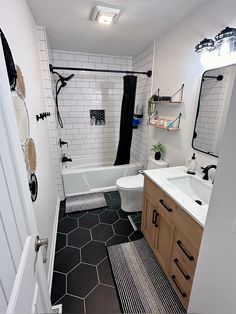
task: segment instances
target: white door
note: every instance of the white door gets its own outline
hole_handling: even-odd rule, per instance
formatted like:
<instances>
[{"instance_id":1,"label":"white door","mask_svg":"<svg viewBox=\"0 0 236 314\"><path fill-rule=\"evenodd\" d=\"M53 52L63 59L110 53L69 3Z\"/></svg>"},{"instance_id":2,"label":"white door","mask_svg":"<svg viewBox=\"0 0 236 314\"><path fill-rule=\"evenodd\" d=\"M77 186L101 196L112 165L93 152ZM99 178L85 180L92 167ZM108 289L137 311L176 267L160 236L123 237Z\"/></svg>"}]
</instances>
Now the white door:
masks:
<instances>
[{"instance_id":1,"label":"white door","mask_svg":"<svg viewBox=\"0 0 236 314\"><path fill-rule=\"evenodd\" d=\"M0 313L47 313L52 312L51 304L48 289L46 282L46 276L42 258L42 247L36 255L35 246L35 239L37 235L37 227L29 192L26 169L20 144L16 122L3 53L1 43L0 44Z\"/></svg>"}]
</instances>

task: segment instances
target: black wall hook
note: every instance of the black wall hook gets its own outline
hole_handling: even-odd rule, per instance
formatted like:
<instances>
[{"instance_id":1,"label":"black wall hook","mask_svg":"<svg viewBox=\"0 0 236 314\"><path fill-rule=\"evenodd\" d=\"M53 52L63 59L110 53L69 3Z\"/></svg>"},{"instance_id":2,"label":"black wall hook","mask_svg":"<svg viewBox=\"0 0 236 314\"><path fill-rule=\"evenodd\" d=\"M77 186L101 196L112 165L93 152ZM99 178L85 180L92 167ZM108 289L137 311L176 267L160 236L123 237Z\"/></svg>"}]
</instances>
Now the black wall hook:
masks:
<instances>
[{"instance_id":1,"label":"black wall hook","mask_svg":"<svg viewBox=\"0 0 236 314\"><path fill-rule=\"evenodd\" d=\"M36 114L36 119L38 122L41 118L43 121L45 117L46 118L50 116L52 114L49 112L43 112L37 115Z\"/></svg>"}]
</instances>

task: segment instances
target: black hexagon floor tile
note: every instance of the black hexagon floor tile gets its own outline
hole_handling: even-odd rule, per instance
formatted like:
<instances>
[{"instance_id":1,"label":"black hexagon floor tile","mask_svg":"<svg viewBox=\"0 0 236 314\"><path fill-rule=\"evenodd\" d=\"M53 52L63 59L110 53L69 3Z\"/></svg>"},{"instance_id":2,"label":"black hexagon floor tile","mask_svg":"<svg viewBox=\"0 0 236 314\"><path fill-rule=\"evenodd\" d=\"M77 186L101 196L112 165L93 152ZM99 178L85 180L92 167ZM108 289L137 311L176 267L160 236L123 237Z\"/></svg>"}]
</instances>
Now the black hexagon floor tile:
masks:
<instances>
[{"instance_id":1,"label":"black hexagon floor tile","mask_svg":"<svg viewBox=\"0 0 236 314\"><path fill-rule=\"evenodd\" d=\"M106 209L106 207L101 207L103 208L93 209L95 210L90 210L89 213L93 214L98 215L105 211Z\"/></svg>"},{"instance_id":2,"label":"black hexagon floor tile","mask_svg":"<svg viewBox=\"0 0 236 314\"><path fill-rule=\"evenodd\" d=\"M91 240L90 231L86 229L81 228L77 228L69 234L68 235L68 245L70 246L74 246L80 248L85 245L85 244Z\"/></svg>"},{"instance_id":3,"label":"black hexagon floor tile","mask_svg":"<svg viewBox=\"0 0 236 314\"><path fill-rule=\"evenodd\" d=\"M126 236L132 235L131 234L134 230L131 224L128 220L121 219L117 221L113 226L114 229L116 234Z\"/></svg>"},{"instance_id":4,"label":"black hexagon floor tile","mask_svg":"<svg viewBox=\"0 0 236 314\"><path fill-rule=\"evenodd\" d=\"M63 201L61 201L60 204L59 214L58 221L59 221L67 216L67 214L65 212L65 200Z\"/></svg>"},{"instance_id":5,"label":"black hexagon floor tile","mask_svg":"<svg viewBox=\"0 0 236 314\"><path fill-rule=\"evenodd\" d=\"M142 219L142 214L141 213L137 213L137 214L133 219L134 222L140 222Z\"/></svg>"},{"instance_id":6,"label":"black hexagon floor tile","mask_svg":"<svg viewBox=\"0 0 236 314\"><path fill-rule=\"evenodd\" d=\"M68 217L65 217L63 220L59 221L58 226L58 230L57 230L58 232L67 234L73 230L73 229L77 228L78 224L77 223L77 219L72 218Z\"/></svg>"},{"instance_id":7,"label":"black hexagon floor tile","mask_svg":"<svg viewBox=\"0 0 236 314\"><path fill-rule=\"evenodd\" d=\"M54 271L53 274L52 286L51 295L51 300L52 304L56 303L66 292L66 275L59 273L58 273Z\"/></svg>"},{"instance_id":8,"label":"black hexagon floor tile","mask_svg":"<svg viewBox=\"0 0 236 314\"><path fill-rule=\"evenodd\" d=\"M57 233L56 246L56 252L57 252L61 249L66 246L66 235L61 233Z\"/></svg>"},{"instance_id":9,"label":"black hexagon floor tile","mask_svg":"<svg viewBox=\"0 0 236 314\"><path fill-rule=\"evenodd\" d=\"M85 301L86 307L86 313L101 314L121 313L121 309L120 308L118 299L115 288L106 286L105 286L101 284L95 288L88 296Z\"/></svg>"},{"instance_id":10,"label":"black hexagon floor tile","mask_svg":"<svg viewBox=\"0 0 236 314\"><path fill-rule=\"evenodd\" d=\"M122 243L129 242L129 238L127 236L115 235L110 239L106 242L106 244L107 246L114 245Z\"/></svg>"},{"instance_id":11,"label":"black hexagon floor tile","mask_svg":"<svg viewBox=\"0 0 236 314\"><path fill-rule=\"evenodd\" d=\"M107 255L105 244L95 241L90 241L89 243L84 246L81 250L82 261L89 264L96 265L102 261Z\"/></svg>"},{"instance_id":12,"label":"black hexagon floor tile","mask_svg":"<svg viewBox=\"0 0 236 314\"><path fill-rule=\"evenodd\" d=\"M80 218L79 219L79 225L80 227L89 229L93 227L97 224L99 223L99 221L97 215L92 215L94 214L87 213L87 214Z\"/></svg>"},{"instance_id":13,"label":"black hexagon floor tile","mask_svg":"<svg viewBox=\"0 0 236 314\"><path fill-rule=\"evenodd\" d=\"M114 200L119 200L120 202L120 196L119 191L111 191L110 194L110 198Z\"/></svg>"},{"instance_id":14,"label":"black hexagon floor tile","mask_svg":"<svg viewBox=\"0 0 236 314\"><path fill-rule=\"evenodd\" d=\"M108 209L117 211L121 208L120 207L121 204L119 199L109 199L111 200L107 200Z\"/></svg>"},{"instance_id":15,"label":"black hexagon floor tile","mask_svg":"<svg viewBox=\"0 0 236 314\"><path fill-rule=\"evenodd\" d=\"M109 239L114 235L113 229L112 229L111 225L101 223L97 225L91 230L92 236L93 239L96 240L100 241L105 242Z\"/></svg>"},{"instance_id":16,"label":"black hexagon floor tile","mask_svg":"<svg viewBox=\"0 0 236 314\"><path fill-rule=\"evenodd\" d=\"M118 213L120 217L120 218L124 219L128 219L128 217L129 213L126 212L121 209L120 210L119 208Z\"/></svg>"},{"instance_id":17,"label":"black hexagon floor tile","mask_svg":"<svg viewBox=\"0 0 236 314\"><path fill-rule=\"evenodd\" d=\"M98 265L98 271L100 283L104 284L115 287L114 283L114 280L113 280L111 268L110 264L107 257Z\"/></svg>"},{"instance_id":18,"label":"black hexagon floor tile","mask_svg":"<svg viewBox=\"0 0 236 314\"><path fill-rule=\"evenodd\" d=\"M84 314L85 312L85 307L84 300L78 297L76 297L66 294L63 298L62 297L58 303L58 304L62 304L62 309L63 313L73 313Z\"/></svg>"},{"instance_id":19,"label":"black hexagon floor tile","mask_svg":"<svg viewBox=\"0 0 236 314\"><path fill-rule=\"evenodd\" d=\"M129 237L130 241L135 241L140 239L144 237L141 231L137 230L138 231L134 231Z\"/></svg>"},{"instance_id":20,"label":"black hexagon floor tile","mask_svg":"<svg viewBox=\"0 0 236 314\"><path fill-rule=\"evenodd\" d=\"M78 218L79 218L85 215L86 213L87 215L87 211L77 211L79 212L74 212L66 214L69 216L67 217Z\"/></svg>"},{"instance_id":21,"label":"black hexagon floor tile","mask_svg":"<svg viewBox=\"0 0 236 314\"><path fill-rule=\"evenodd\" d=\"M64 273L68 273L71 270L77 265L79 264L81 260L80 255L80 249L74 248L72 248L67 246L61 250L55 255L54 270Z\"/></svg>"},{"instance_id":22,"label":"black hexagon floor tile","mask_svg":"<svg viewBox=\"0 0 236 314\"><path fill-rule=\"evenodd\" d=\"M118 220L119 218L118 213L116 211L106 210L104 212L99 215L100 221L103 223L112 224Z\"/></svg>"},{"instance_id":23,"label":"black hexagon floor tile","mask_svg":"<svg viewBox=\"0 0 236 314\"><path fill-rule=\"evenodd\" d=\"M88 265L83 263L79 265L67 275L67 293L75 295L83 298L87 296L96 286L98 283L97 271L95 266Z\"/></svg>"}]
</instances>

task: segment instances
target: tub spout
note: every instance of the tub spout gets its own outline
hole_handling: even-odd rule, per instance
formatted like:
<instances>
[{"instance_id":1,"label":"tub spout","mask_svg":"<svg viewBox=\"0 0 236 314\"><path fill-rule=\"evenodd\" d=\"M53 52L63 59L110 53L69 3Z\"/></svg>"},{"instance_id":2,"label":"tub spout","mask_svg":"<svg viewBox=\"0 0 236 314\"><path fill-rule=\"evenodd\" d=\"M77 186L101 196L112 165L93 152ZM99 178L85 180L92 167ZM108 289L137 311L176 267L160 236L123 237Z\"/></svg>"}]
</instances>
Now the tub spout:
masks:
<instances>
[{"instance_id":1,"label":"tub spout","mask_svg":"<svg viewBox=\"0 0 236 314\"><path fill-rule=\"evenodd\" d=\"M62 163L67 162L72 162L72 159L65 156L63 156L62 159Z\"/></svg>"}]
</instances>

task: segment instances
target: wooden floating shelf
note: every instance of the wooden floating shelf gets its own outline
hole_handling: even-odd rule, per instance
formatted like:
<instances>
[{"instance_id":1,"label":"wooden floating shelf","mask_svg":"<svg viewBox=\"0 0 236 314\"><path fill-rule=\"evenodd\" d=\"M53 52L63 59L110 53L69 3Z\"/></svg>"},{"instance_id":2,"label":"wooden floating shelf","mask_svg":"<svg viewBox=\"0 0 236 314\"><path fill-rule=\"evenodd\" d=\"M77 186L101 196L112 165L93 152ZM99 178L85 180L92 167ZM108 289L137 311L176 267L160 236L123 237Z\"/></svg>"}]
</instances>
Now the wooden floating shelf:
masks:
<instances>
[{"instance_id":1,"label":"wooden floating shelf","mask_svg":"<svg viewBox=\"0 0 236 314\"><path fill-rule=\"evenodd\" d=\"M152 124L149 125L157 128L159 128L164 129L170 131L177 131L181 129L177 127L170 128L163 126L155 124L150 123Z\"/></svg>"}]
</instances>

